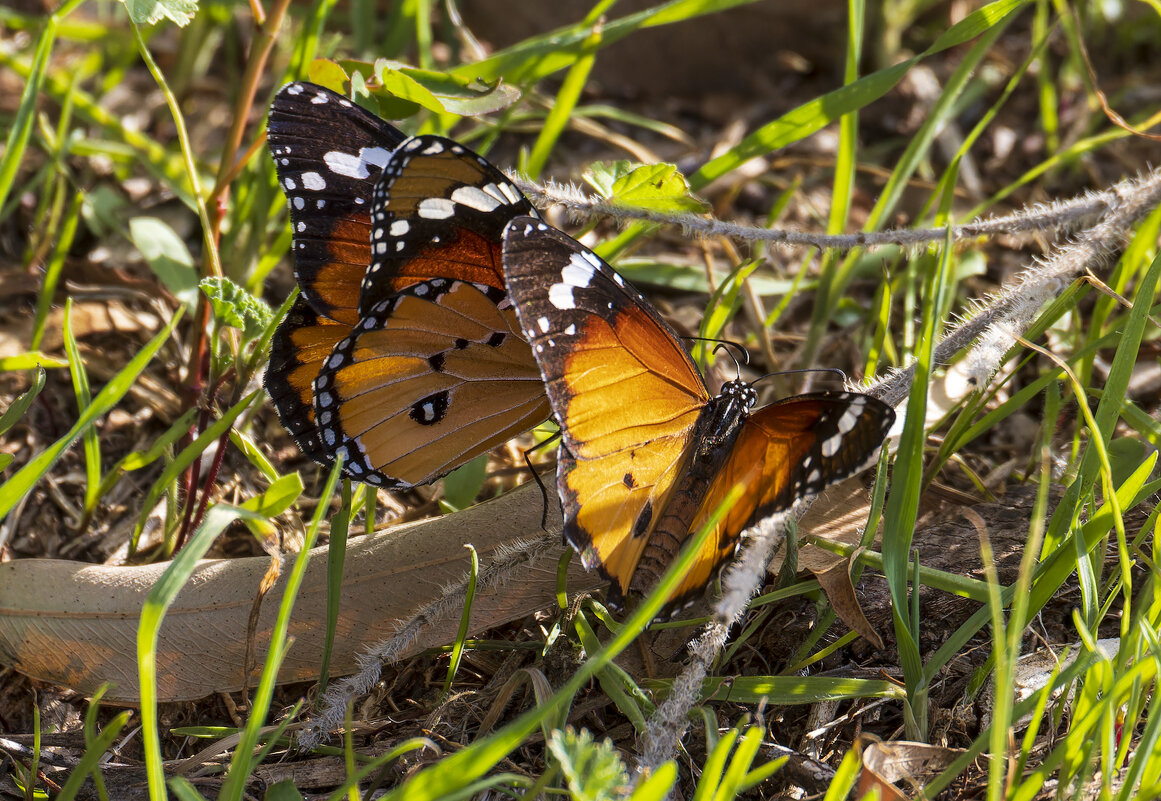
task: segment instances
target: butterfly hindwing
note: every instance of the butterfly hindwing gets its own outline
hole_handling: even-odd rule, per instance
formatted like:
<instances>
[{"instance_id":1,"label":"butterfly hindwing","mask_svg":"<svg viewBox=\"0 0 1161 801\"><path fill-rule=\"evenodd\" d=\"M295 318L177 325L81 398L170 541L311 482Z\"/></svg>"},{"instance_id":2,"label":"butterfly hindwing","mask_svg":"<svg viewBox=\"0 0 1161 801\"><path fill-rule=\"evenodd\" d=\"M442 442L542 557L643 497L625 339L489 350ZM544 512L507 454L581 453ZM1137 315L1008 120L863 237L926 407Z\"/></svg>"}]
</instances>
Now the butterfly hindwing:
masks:
<instances>
[{"instance_id":1,"label":"butterfly hindwing","mask_svg":"<svg viewBox=\"0 0 1161 801\"><path fill-rule=\"evenodd\" d=\"M504 243L504 264L510 294L544 378L551 406L563 432L557 484L565 514L564 534L589 567L598 566L614 583L614 591L626 592L656 515L660 513L688 463L691 434L709 397L703 382L676 335L644 299L602 260L575 240L538 220L520 217L509 224Z\"/></svg>"},{"instance_id":2,"label":"butterfly hindwing","mask_svg":"<svg viewBox=\"0 0 1161 801\"><path fill-rule=\"evenodd\" d=\"M334 347L349 331L349 327L323 317L300 295L276 330L271 343L271 358L265 374L265 387L273 402L281 422L301 449L308 457L325 465L331 464L332 459L320 438L314 412L314 380L323 364L330 356Z\"/></svg>"},{"instance_id":3,"label":"butterfly hindwing","mask_svg":"<svg viewBox=\"0 0 1161 801\"><path fill-rule=\"evenodd\" d=\"M539 375L510 304L501 291L488 286L437 278L415 284L378 303L334 348L314 382L314 403L322 447L344 456L344 472L351 478L386 488L401 488L429 482L544 420L549 412Z\"/></svg>"},{"instance_id":4,"label":"butterfly hindwing","mask_svg":"<svg viewBox=\"0 0 1161 801\"><path fill-rule=\"evenodd\" d=\"M371 261L371 203L376 183L395 150L407 138L402 132L339 94L307 82L293 82L280 89L270 108L267 135L279 182L288 199L293 238L292 249L296 278L308 303L323 317L353 325L357 320L359 287Z\"/></svg>"},{"instance_id":5,"label":"butterfly hindwing","mask_svg":"<svg viewBox=\"0 0 1161 801\"><path fill-rule=\"evenodd\" d=\"M805 394L776 401L753 412L743 422L738 438L708 491L690 531L697 532L736 485L744 487L744 493L723 518L671 599L675 604L702 591L722 565L736 550L741 532L764 517L788 510L797 502L817 495L828 487L860 472L872 464L895 417L894 411L879 400L859 393L833 391ZM650 553L638 568L644 573L659 576L677 554L676 550L650 565Z\"/></svg>"},{"instance_id":6,"label":"butterfly hindwing","mask_svg":"<svg viewBox=\"0 0 1161 801\"><path fill-rule=\"evenodd\" d=\"M398 289L417 281L440 277L486 285L504 291L504 280L501 259L501 237L508 222L516 216L537 214L531 204L502 172L467 147L438 135L415 136L402 145L388 162L374 192L372 208L372 260L363 283L360 305L363 314Z\"/></svg>"}]
</instances>

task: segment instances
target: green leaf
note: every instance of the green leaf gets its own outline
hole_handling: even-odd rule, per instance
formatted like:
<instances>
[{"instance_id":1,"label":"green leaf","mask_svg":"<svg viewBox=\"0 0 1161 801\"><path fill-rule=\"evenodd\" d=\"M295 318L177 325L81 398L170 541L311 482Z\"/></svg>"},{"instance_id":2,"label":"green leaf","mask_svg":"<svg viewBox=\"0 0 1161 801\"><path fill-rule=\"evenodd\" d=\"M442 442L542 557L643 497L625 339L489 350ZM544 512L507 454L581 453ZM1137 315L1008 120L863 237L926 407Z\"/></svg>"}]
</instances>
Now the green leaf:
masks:
<instances>
[{"instance_id":1,"label":"green leaf","mask_svg":"<svg viewBox=\"0 0 1161 801\"><path fill-rule=\"evenodd\" d=\"M269 306L229 279L216 277L203 279L199 285L209 300L216 319L222 323L242 330L247 341L251 340L260 335L270 323L273 317L273 313Z\"/></svg>"},{"instance_id":2,"label":"green leaf","mask_svg":"<svg viewBox=\"0 0 1161 801\"><path fill-rule=\"evenodd\" d=\"M129 222L130 238L152 270L171 293L191 309L196 303L197 272L194 265L194 261L184 241L163 220L153 217L137 217Z\"/></svg>"},{"instance_id":3,"label":"green leaf","mask_svg":"<svg viewBox=\"0 0 1161 801\"><path fill-rule=\"evenodd\" d=\"M168 19L182 28L194 19L197 11L197 0L123 0L131 20L136 24L145 24L152 25L164 19Z\"/></svg>"},{"instance_id":4,"label":"green leaf","mask_svg":"<svg viewBox=\"0 0 1161 801\"><path fill-rule=\"evenodd\" d=\"M0 417L0 435L6 433L14 424L20 420L45 386L46 374L43 369L38 369L32 386L18 397Z\"/></svg>"},{"instance_id":5,"label":"green leaf","mask_svg":"<svg viewBox=\"0 0 1161 801\"><path fill-rule=\"evenodd\" d=\"M346 84L349 79L347 71L337 63L329 59L317 58L312 61L308 68L308 76L311 82L324 86L340 94L346 94Z\"/></svg>"},{"instance_id":6,"label":"green leaf","mask_svg":"<svg viewBox=\"0 0 1161 801\"><path fill-rule=\"evenodd\" d=\"M675 165L666 163L646 165L635 165L625 159L607 164L596 164L584 175L585 179L610 201L620 205L636 207L660 212L679 213L703 213L709 209L708 204L692 195L690 187L685 177Z\"/></svg>"},{"instance_id":7,"label":"green leaf","mask_svg":"<svg viewBox=\"0 0 1161 801\"><path fill-rule=\"evenodd\" d=\"M340 92L349 72L366 76L374 75L381 80L381 86L369 88L370 94L378 101L380 115L390 119L398 119L411 116L421 107L438 112L448 112L463 116L473 116L494 113L509 107L521 98L521 92L516 86L503 83L499 78L489 81L409 66L401 62L379 59L373 63L355 60L342 60L337 63L319 60L314 63L334 65L327 71L319 70L319 74L335 81ZM316 68L312 64L312 80ZM334 84L328 83L328 87L335 88Z\"/></svg>"},{"instance_id":8,"label":"green leaf","mask_svg":"<svg viewBox=\"0 0 1161 801\"><path fill-rule=\"evenodd\" d=\"M464 509L473 504L483 486L486 475L487 459L487 454L482 454L458 468L444 478L444 498L447 504L455 510Z\"/></svg>"},{"instance_id":9,"label":"green leaf","mask_svg":"<svg viewBox=\"0 0 1161 801\"><path fill-rule=\"evenodd\" d=\"M374 75L378 79L383 92L390 96L409 102L433 112L439 113L446 110L438 98L429 90L402 69L398 69L396 63L381 59L374 63Z\"/></svg>"},{"instance_id":10,"label":"green leaf","mask_svg":"<svg viewBox=\"0 0 1161 801\"><path fill-rule=\"evenodd\" d=\"M179 309L166 328L160 332L111 380L104 387L81 414L68 432L44 451L34 457L6 482L0 486L0 519L2 519L52 466L72 443L97 420L113 408L128 391L162 345L169 337L182 316Z\"/></svg>"},{"instance_id":11,"label":"green leaf","mask_svg":"<svg viewBox=\"0 0 1161 801\"><path fill-rule=\"evenodd\" d=\"M554 731L548 743L549 749L560 764L567 780L571 796L576 801L600 801L623 798L629 785L628 776L625 766L612 742L608 738L595 743L590 732L584 729L578 733L569 726L562 731Z\"/></svg>"},{"instance_id":12,"label":"green leaf","mask_svg":"<svg viewBox=\"0 0 1161 801\"><path fill-rule=\"evenodd\" d=\"M303 801L303 797L294 784L293 780L288 779L279 782L269 787L264 796L264 801Z\"/></svg>"}]
</instances>

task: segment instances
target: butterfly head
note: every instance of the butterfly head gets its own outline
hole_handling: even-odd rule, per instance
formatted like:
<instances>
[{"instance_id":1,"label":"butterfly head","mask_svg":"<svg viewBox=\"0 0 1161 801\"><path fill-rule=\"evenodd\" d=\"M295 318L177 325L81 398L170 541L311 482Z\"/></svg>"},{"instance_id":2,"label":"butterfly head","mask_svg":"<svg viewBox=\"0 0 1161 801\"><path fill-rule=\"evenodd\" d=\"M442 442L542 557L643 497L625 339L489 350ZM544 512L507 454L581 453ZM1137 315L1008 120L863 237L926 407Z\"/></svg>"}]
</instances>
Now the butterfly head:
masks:
<instances>
[{"instance_id":1,"label":"butterfly head","mask_svg":"<svg viewBox=\"0 0 1161 801\"><path fill-rule=\"evenodd\" d=\"M748 413L757 402L758 398L757 392L750 383L740 378L725 382L720 391L718 397L724 401L738 407L742 414Z\"/></svg>"}]
</instances>

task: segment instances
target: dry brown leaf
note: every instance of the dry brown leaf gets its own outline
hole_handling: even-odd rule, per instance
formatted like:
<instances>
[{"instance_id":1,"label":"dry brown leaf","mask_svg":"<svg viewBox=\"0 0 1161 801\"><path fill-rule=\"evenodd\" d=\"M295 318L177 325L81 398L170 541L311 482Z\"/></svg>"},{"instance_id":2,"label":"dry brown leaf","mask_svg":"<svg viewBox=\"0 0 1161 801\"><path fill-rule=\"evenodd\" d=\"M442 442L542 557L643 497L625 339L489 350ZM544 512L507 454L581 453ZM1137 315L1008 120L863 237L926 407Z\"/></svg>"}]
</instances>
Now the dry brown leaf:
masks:
<instances>
[{"instance_id":1,"label":"dry brown leaf","mask_svg":"<svg viewBox=\"0 0 1161 801\"><path fill-rule=\"evenodd\" d=\"M877 649L882 649L884 645L882 639L870 624L858 602L850 573L851 565L862 549L858 549L851 559L838 561L825 570L811 570L839 618L850 628L866 639Z\"/></svg>"},{"instance_id":2,"label":"dry brown leaf","mask_svg":"<svg viewBox=\"0 0 1161 801\"><path fill-rule=\"evenodd\" d=\"M899 782L905 782L911 790L920 787L944 769L963 753L961 749L951 749L917 742L895 741L891 742L875 742L867 746L862 753L863 768L859 777L856 794L860 798L874 788L878 788L880 798L886 801L906 801L917 794L909 794L897 786Z\"/></svg>"},{"instance_id":3,"label":"dry brown leaf","mask_svg":"<svg viewBox=\"0 0 1161 801\"><path fill-rule=\"evenodd\" d=\"M106 700L133 703L139 699L135 647L138 617L143 600L166 566L108 567L57 560L29 559L0 564L0 662L31 676L90 695L104 682L114 682ZM330 672L337 676L357 671L356 655L393 634L397 623L418 607L440 597L443 586L462 577L470 565L463 543L472 542L484 565L497 548L514 540L540 537L541 496L535 485L527 485L491 501L452 515L399 526L376 536L352 540L348 546L339 620ZM242 688L248 614L271 560L263 556L231 560L206 560L200 564L164 618L157 655L160 700L188 700ZM290 633L295 639L278 677L282 683L316 678L325 636L326 548L315 548L291 618ZM564 546L524 568L518 579L480 590L474 602L470 632L474 635L554 603L557 560ZM258 625L257 658L264 658L281 599L283 581L263 600ZM459 613L427 625L408 653L453 641L459 622ZM576 592L601 585L598 575L587 574L573 559L569 587ZM283 556L282 576L289 575L294 555ZM550 519L560 519L553 506Z\"/></svg>"}]
</instances>

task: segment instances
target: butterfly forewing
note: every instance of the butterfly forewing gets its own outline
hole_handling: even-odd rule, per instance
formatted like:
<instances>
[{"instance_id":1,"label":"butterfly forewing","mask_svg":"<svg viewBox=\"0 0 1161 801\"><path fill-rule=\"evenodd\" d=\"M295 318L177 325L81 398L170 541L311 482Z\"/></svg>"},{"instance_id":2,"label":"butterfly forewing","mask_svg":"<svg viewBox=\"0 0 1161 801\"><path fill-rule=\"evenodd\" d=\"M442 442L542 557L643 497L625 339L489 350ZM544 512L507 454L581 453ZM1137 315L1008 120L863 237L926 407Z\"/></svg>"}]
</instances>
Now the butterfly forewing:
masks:
<instances>
[{"instance_id":1,"label":"butterfly forewing","mask_svg":"<svg viewBox=\"0 0 1161 801\"><path fill-rule=\"evenodd\" d=\"M428 278L443 277L504 289L500 238L508 222L516 216L537 214L529 201L498 169L466 147L443 137L427 135L412 138L402 145L387 164L374 192L373 207L372 259L363 284L359 308L365 313L396 290Z\"/></svg>"},{"instance_id":2,"label":"butterfly forewing","mask_svg":"<svg viewBox=\"0 0 1161 801\"><path fill-rule=\"evenodd\" d=\"M434 279L410 286L380 303L333 349L315 382L314 399L322 446L344 456L344 471L352 478L386 488L399 488L429 482L544 420L550 414L538 371L519 329L514 311L498 289L464 282Z\"/></svg>"},{"instance_id":3,"label":"butterfly forewing","mask_svg":"<svg viewBox=\"0 0 1161 801\"><path fill-rule=\"evenodd\" d=\"M563 430L558 485L565 514L565 535L589 567L598 566L614 583L614 590L626 591L656 515L661 511L688 461L691 433L709 397L694 364L675 335L648 303L602 260L568 236L535 219L520 218L510 223L504 238L504 266L510 295L545 380L552 409Z\"/></svg>"},{"instance_id":4,"label":"butterfly forewing","mask_svg":"<svg viewBox=\"0 0 1161 801\"><path fill-rule=\"evenodd\" d=\"M297 81L280 89L272 104L266 133L280 184L288 199L293 237L292 250L296 278L308 303L322 316L352 325L357 321L358 291L371 259L371 200L377 180L396 148L407 138L402 132L342 96L318 85Z\"/></svg>"}]
</instances>

